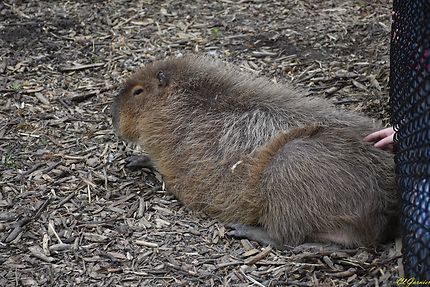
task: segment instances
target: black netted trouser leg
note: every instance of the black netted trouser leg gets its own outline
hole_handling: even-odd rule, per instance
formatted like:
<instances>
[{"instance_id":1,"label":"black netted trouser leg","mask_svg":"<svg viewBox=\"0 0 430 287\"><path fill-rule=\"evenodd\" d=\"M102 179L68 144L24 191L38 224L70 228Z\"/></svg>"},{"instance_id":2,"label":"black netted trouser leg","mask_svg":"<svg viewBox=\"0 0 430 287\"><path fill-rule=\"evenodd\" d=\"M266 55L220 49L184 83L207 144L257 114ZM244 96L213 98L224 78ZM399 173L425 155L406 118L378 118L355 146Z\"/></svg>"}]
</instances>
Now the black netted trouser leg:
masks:
<instances>
[{"instance_id":1,"label":"black netted trouser leg","mask_svg":"<svg viewBox=\"0 0 430 287\"><path fill-rule=\"evenodd\" d=\"M402 193L403 262L406 276L413 277L417 280L430 280L430 0L394 0L393 22L391 37L391 43L390 98L392 110L392 122L397 132L395 138L397 145L397 152L395 156L397 180Z\"/></svg>"}]
</instances>

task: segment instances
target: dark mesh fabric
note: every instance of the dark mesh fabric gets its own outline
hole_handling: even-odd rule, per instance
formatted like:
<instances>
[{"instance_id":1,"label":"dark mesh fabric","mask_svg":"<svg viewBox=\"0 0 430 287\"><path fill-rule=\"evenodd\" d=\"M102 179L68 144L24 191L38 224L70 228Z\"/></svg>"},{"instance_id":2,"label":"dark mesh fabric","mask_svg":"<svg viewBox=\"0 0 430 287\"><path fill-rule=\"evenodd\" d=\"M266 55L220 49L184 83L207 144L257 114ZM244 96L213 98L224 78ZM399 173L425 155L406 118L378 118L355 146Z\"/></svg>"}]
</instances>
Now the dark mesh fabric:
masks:
<instances>
[{"instance_id":1,"label":"dark mesh fabric","mask_svg":"<svg viewBox=\"0 0 430 287\"><path fill-rule=\"evenodd\" d=\"M395 138L397 145L397 150L395 158L397 179L402 192L403 263L406 277L413 277L417 280L430 280L430 0L394 0L393 22L391 36L391 46L390 97L392 112L392 122L397 132Z\"/></svg>"}]
</instances>

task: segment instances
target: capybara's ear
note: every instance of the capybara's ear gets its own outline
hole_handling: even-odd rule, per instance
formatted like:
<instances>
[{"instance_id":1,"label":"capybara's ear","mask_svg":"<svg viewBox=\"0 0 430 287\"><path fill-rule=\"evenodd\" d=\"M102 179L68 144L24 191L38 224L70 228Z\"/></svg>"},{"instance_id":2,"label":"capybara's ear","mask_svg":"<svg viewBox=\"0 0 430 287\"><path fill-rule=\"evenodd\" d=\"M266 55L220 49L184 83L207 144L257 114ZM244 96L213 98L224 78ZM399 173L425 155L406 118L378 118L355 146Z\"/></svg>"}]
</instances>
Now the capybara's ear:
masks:
<instances>
[{"instance_id":1,"label":"capybara's ear","mask_svg":"<svg viewBox=\"0 0 430 287\"><path fill-rule=\"evenodd\" d=\"M164 87L168 85L168 79L166 75L161 71L159 71L156 76L159 82L159 86Z\"/></svg>"}]
</instances>

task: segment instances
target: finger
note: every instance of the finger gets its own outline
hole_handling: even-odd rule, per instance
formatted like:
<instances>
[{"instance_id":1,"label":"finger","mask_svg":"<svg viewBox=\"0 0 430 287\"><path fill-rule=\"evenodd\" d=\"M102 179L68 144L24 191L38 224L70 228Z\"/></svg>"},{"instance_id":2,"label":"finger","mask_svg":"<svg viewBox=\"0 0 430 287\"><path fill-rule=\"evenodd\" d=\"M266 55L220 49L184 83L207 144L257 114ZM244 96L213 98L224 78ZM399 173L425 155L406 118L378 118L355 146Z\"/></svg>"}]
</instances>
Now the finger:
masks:
<instances>
[{"instance_id":1,"label":"finger","mask_svg":"<svg viewBox=\"0 0 430 287\"><path fill-rule=\"evenodd\" d=\"M393 136L395 135L391 135L387 137L386 137L379 141L374 144L375 147L380 148L384 148L388 145L393 144Z\"/></svg>"},{"instance_id":2,"label":"finger","mask_svg":"<svg viewBox=\"0 0 430 287\"><path fill-rule=\"evenodd\" d=\"M364 138L365 141L372 142L377 141L393 134L394 134L394 131L392 127L391 127L381 130L377 131L370 134Z\"/></svg>"},{"instance_id":3,"label":"finger","mask_svg":"<svg viewBox=\"0 0 430 287\"><path fill-rule=\"evenodd\" d=\"M374 140L380 138L384 138L388 136L389 136L394 133L394 131L392 127L390 127L374 132L369 135L364 139Z\"/></svg>"}]
</instances>

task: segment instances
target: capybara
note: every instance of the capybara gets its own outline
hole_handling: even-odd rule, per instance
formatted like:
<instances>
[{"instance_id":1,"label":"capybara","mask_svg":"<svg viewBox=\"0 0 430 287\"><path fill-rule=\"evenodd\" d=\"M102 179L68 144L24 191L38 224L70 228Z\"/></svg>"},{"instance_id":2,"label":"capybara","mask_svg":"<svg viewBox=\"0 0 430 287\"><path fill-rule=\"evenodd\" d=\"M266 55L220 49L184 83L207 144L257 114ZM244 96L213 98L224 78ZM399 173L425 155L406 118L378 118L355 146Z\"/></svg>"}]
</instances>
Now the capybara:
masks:
<instances>
[{"instance_id":1,"label":"capybara","mask_svg":"<svg viewBox=\"0 0 430 287\"><path fill-rule=\"evenodd\" d=\"M199 210L236 228L231 234L246 237L281 248L308 242L331 242L350 247L372 245L389 238L397 228L399 197L395 183L393 155L363 141L364 136L382 127L372 119L347 111L338 110L323 98L304 96L302 91L285 84L275 84L267 79L242 72L230 65L207 57L190 55L180 58L171 58L151 63L139 70L127 80L113 104L113 123L119 135L142 146L150 156L156 168L162 174L168 190L189 208Z\"/></svg>"}]
</instances>

